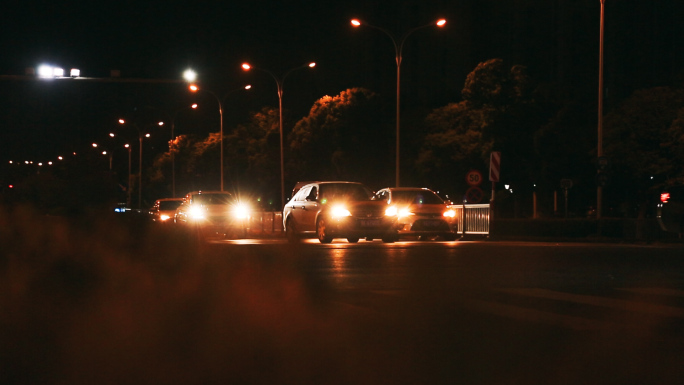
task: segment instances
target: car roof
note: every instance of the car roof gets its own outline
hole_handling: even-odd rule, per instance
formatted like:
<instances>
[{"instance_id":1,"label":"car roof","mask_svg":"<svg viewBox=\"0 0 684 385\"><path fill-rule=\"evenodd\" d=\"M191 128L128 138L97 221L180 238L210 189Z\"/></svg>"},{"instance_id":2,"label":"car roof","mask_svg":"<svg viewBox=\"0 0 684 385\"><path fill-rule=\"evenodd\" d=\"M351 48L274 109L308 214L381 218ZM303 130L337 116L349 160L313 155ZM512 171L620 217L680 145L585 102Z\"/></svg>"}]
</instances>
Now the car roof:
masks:
<instances>
[{"instance_id":1,"label":"car roof","mask_svg":"<svg viewBox=\"0 0 684 385\"><path fill-rule=\"evenodd\" d=\"M427 191L434 192L434 191L428 188L422 187L389 187L381 189L379 191L383 190L396 191Z\"/></svg>"},{"instance_id":2,"label":"car roof","mask_svg":"<svg viewBox=\"0 0 684 385\"><path fill-rule=\"evenodd\" d=\"M182 196L181 198L164 198L158 199L154 202L171 201L181 201L183 200Z\"/></svg>"},{"instance_id":3,"label":"car roof","mask_svg":"<svg viewBox=\"0 0 684 385\"><path fill-rule=\"evenodd\" d=\"M226 194L231 195L233 194L227 191L211 190L201 190L197 191L189 192L188 194L194 195L209 194Z\"/></svg>"},{"instance_id":4,"label":"car roof","mask_svg":"<svg viewBox=\"0 0 684 385\"><path fill-rule=\"evenodd\" d=\"M366 185L360 182L350 181L308 181L306 182L297 182L294 187L292 192L292 196L293 196L302 188L310 185L314 185L316 184L320 185L331 184L355 184L364 186Z\"/></svg>"}]
</instances>

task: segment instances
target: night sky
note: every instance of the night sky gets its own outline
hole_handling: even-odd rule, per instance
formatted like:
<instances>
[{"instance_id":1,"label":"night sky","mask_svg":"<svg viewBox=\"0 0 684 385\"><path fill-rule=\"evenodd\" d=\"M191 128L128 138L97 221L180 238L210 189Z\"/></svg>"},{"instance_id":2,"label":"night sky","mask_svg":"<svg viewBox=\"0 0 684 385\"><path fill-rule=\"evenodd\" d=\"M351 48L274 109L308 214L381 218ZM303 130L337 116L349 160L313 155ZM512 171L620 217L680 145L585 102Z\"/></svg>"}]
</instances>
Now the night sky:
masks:
<instances>
[{"instance_id":1,"label":"night sky","mask_svg":"<svg viewBox=\"0 0 684 385\"><path fill-rule=\"evenodd\" d=\"M280 75L292 68L314 60L317 68L290 74L285 85L284 106L296 116L304 116L315 100L325 95L335 95L349 87L365 87L377 92L391 104L395 97L395 74L394 49L388 36L370 28L352 28L349 21L353 16L389 30L398 40L406 30L446 17L447 27L421 29L406 40L402 70L402 111L419 114L459 100L465 77L480 62L500 56L509 64L525 64L536 81L560 88L568 97L593 106L596 99L600 0L462 0L440 1L232 1L216 2L132 1L102 2L70 1L9 1L0 14L0 84L0 139L3 163L10 158L45 159L105 136L118 116L147 105L168 112L185 105L192 99L183 84L120 83L12 80L6 77L24 74L25 68L45 63L82 69L82 76L107 78L113 68L120 71L122 78L151 79L180 79L183 70L190 67L199 73L202 86L220 95L250 82L255 87L247 94L236 95L227 100L227 122L235 124L246 111L277 105L276 83L264 72L243 73L239 65L246 61ZM680 84L684 64L684 12L680 0L606 0L606 93L608 109L638 88ZM193 123L187 121L178 131L193 130Z\"/></svg>"}]
</instances>

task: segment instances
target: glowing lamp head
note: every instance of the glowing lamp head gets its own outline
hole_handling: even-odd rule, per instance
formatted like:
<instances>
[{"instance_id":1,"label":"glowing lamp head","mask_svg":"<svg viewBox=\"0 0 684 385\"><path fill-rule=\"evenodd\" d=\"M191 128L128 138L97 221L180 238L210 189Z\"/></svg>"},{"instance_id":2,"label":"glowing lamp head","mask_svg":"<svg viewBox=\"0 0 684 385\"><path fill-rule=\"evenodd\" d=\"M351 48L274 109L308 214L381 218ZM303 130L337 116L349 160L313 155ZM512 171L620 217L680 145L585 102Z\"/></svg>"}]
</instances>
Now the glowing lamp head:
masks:
<instances>
[{"instance_id":1,"label":"glowing lamp head","mask_svg":"<svg viewBox=\"0 0 684 385\"><path fill-rule=\"evenodd\" d=\"M446 19L441 19L436 22L436 24L437 26L442 27L446 24Z\"/></svg>"},{"instance_id":2,"label":"glowing lamp head","mask_svg":"<svg viewBox=\"0 0 684 385\"><path fill-rule=\"evenodd\" d=\"M118 119L118 123L121 124L125 124L125 120L123 119Z\"/></svg>"},{"instance_id":3,"label":"glowing lamp head","mask_svg":"<svg viewBox=\"0 0 684 385\"><path fill-rule=\"evenodd\" d=\"M199 87L197 85L193 84L192 83L189 87L189 90L193 92L195 92L199 91Z\"/></svg>"},{"instance_id":4,"label":"glowing lamp head","mask_svg":"<svg viewBox=\"0 0 684 385\"><path fill-rule=\"evenodd\" d=\"M351 22L351 24L355 27L361 26L361 24L360 20L356 19L352 19Z\"/></svg>"},{"instance_id":5,"label":"glowing lamp head","mask_svg":"<svg viewBox=\"0 0 684 385\"><path fill-rule=\"evenodd\" d=\"M197 73L194 71L190 69L189 69L185 71L184 70L183 76L185 80L189 82L193 82L196 81L197 77Z\"/></svg>"},{"instance_id":6,"label":"glowing lamp head","mask_svg":"<svg viewBox=\"0 0 684 385\"><path fill-rule=\"evenodd\" d=\"M191 107L192 109L196 109L198 106L198 104L196 103L192 104Z\"/></svg>"},{"instance_id":7,"label":"glowing lamp head","mask_svg":"<svg viewBox=\"0 0 684 385\"><path fill-rule=\"evenodd\" d=\"M247 63L243 63L241 66L243 69L244 70L246 71L251 69L251 66Z\"/></svg>"}]
</instances>

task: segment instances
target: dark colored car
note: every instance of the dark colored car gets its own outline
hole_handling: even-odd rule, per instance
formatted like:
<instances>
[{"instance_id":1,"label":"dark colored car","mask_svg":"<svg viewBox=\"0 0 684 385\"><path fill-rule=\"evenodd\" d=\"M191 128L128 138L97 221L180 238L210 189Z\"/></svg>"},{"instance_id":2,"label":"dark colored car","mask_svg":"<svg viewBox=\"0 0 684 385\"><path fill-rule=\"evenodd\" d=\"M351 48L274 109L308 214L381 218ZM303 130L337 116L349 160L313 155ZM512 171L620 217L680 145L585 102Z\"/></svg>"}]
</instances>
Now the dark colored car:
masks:
<instances>
[{"instance_id":1,"label":"dark colored car","mask_svg":"<svg viewBox=\"0 0 684 385\"><path fill-rule=\"evenodd\" d=\"M684 233L684 186L673 186L662 192L660 196L660 202L657 208L657 219L662 230L681 234Z\"/></svg>"},{"instance_id":2,"label":"dark colored car","mask_svg":"<svg viewBox=\"0 0 684 385\"><path fill-rule=\"evenodd\" d=\"M156 222L165 223L173 223L176 210L183 202L183 198L164 198L162 199L158 199L150 210L150 214L152 215L152 220Z\"/></svg>"},{"instance_id":3,"label":"dark colored car","mask_svg":"<svg viewBox=\"0 0 684 385\"><path fill-rule=\"evenodd\" d=\"M396 216L399 236L418 236L422 241L438 236L448 241L457 240L457 222L455 210L436 193L430 189L415 187L393 187L379 190L374 198L387 204L386 214Z\"/></svg>"},{"instance_id":4,"label":"dark colored car","mask_svg":"<svg viewBox=\"0 0 684 385\"><path fill-rule=\"evenodd\" d=\"M361 183L340 181L338 182L312 182L302 186L285 206L283 212L283 225L289 241L296 241L301 237L316 236L321 243L330 243L335 238L345 238L351 243L355 243L361 238L368 240L379 238L386 242L394 242L397 238L397 232L395 228L396 217L385 215L386 206L384 202L373 200L373 191Z\"/></svg>"}]
</instances>

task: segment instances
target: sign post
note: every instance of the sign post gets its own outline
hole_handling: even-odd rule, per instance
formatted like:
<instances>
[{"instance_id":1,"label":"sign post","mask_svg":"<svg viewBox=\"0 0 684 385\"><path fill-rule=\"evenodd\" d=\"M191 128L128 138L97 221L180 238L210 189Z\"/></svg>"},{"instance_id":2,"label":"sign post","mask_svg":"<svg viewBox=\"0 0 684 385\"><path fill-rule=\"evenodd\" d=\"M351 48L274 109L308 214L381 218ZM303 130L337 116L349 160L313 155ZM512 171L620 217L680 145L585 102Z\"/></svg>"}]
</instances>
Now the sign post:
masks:
<instances>
[{"instance_id":1,"label":"sign post","mask_svg":"<svg viewBox=\"0 0 684 385\"><path fill-rule=\"evenodd\" d=\"M497 151L490 154L490 160L489 179L492 183L492 189L490 203L490 222L494 216L495 187L495 183L499 181L500 173L500 169L501 153Z\"/></svg>"}]
</instances>

